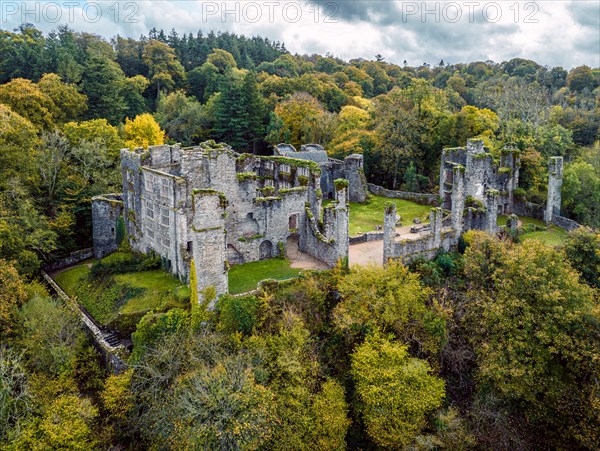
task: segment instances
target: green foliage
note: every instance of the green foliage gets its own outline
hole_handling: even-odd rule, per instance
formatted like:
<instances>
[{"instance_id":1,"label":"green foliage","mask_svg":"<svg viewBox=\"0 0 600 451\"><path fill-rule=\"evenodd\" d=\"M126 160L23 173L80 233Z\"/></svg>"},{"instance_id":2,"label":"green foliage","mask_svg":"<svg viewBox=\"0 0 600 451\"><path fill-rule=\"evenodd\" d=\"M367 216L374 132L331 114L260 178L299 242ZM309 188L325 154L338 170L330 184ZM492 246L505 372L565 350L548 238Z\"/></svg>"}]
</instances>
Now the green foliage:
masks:
<instances>
[{"instance_id":1,"label":"green foliage","mask_svg":"<svg viewBox=\"0 0 600 451\"><path fill-rule=\"evenodd\" d=\"M132 335L132 339L134 346L130 359L132 363L138 362L147 351L158 341L165 336L174 334L185 329L189 324L189 315L184 311L180 309L173 309L165 313L158 314L150 312L143 317L138 324L136 330Z\"/></svg>"},{"instance_id":2,"label":"green foliage","mask_svg":"<svg viewBox=\"0 0 600 451\"><path fill-rule=\"evenodd\" d=\"M359 407L368 435L374 443L385 448L401 448L410 445L417 435L426 424L426 415L441 405L445 394L443 380L431 374L432 370L426 361L409 357L406 346L396 342L391 338L376 334L367 336L365 342L356 348L351 357L352 363L351 371L355 384L356 393L360 401Z\"/></svg>"},{"instance_id":3,"label":"green foliage","mask_svg":"<svg viewBox=\"0 0 600 451\"><path fill-rule=\"evenodd\" d=\"M596 288L600 288L600 234L588 228L579 228L569 233L564 244L564 250L571 266L580 273L582 281Z\"/></svg>"},{"instance_id":4,"label":"green foliage","mask_svg":"<svg viewBox=\"0 0 600 451\"><path fill-rule=\"evenodd\" d=\"M240 332L247 335L251 334L258 318L258 312L259 304L256 297L252 295L244 296L232 296L226 295L220 297L216 307L219 312L217 329L229 333Z\"/></svg>"},{"instance_id":5,"label":"green foliage","mask_svg":"<svg viewBox=\"0 0 600 451\"><path fill-rule=\"evenodd\" d=\"M95 262L92 266L90 272L93 277L99 278L104 276L134 272L146 271L159 268L160 264L160 256L153 254L146 255L142 254L130 254L117 252L102 260Z\"/></svg>"},{"instance_id":6,"label":"green foliage","mask_svg":"<svg viewBox=\"0 0 600 451\"><path fill-rule=\"evenodd\" d=\"M581 223L589 226L598 228L600 224L600 145L597 144L594 148L588 149L578 158L571 163L567 164L564 170L564 176L562 190L562 196L563 208L576 220Z\"/></svg>"},{"instance_id":7,"label":"green foliage","mask_svg":"<svg viewBox=\"0 0 600 451\"><path fill-rule=\"evenodd\" d=\"M4 441L10 430L18 424L31 410L31 405L32 397L28 386L27 375L22 357L10 348L0 348L0 445Z\"/></svg>"},{"instance_id":8,"label":"green foliage","mask_svg":"<svg viewBox=\"0 0 600 451\"><path fill-rule=\"evenodd\" d=\"M7 337L13 332L18 320L18 310L26 299L26 294L25 287L21 278L11 262L0 259L0 337Z\"/></svg>"},{"instance_id":9,"label":"green foliage","mask_svg":"<svg viewBox=\"0 0 600 451\"><path fill-rule=\"evenodd\" d=\"M338 288L341 300L332 313L336 327L353 341L374 331L393 332L407 343L415 344L425 353L433 354L438 353L446 338L443 317L436 318L441 314L427 307L425 303L432 291L422 285L417 275L409 272L407 268L397 263L391 263L382 269L373 266L355 269L340 281ZM431 327L426 326L431 322Z\"/></svg>"},{"instance_id":10,"label":"green foliage","mask_svg":"<svg viewBox=\"0 0 600 451\"><path fill-rule=\"evenodd\" d=\"M542 430L553 431L547 439L566 444L573 440L584 446L596 442L600 417L586 375L599 371L595 357L598 344L598 318L592 289L580 283L578 274L566 262L563 255L549 247L533 241L511 246L477 233L465 254L465 273L470 286L468 295L471 299L468 315L468 331L478 357L478 378L481 390L492 389L505 399L522 409L529 420Z\"/></svg>"},{"instance_id":11,"label":"green foliage","mask_svg":"<svg viewBox=\"0 0 600 451\"><path fill-rule=\"evenodd\" d=\"M31 369L44 372L50 375L55 376L72 370L76 351L76 346L81 336L82 332L79 326L79 319L75 313L54 299L39 296L35 296L21 307L21 319L24 331L21 340L21 344L26 350L28 364Z\"/></svg>"}]
</instances>

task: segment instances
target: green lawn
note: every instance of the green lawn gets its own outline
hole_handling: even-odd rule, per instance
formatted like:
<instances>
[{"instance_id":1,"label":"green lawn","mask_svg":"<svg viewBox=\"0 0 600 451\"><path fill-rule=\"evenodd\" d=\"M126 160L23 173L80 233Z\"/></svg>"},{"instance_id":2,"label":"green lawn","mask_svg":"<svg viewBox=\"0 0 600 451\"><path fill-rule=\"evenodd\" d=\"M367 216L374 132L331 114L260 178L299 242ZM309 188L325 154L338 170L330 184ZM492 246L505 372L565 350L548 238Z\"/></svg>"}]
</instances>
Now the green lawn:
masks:
<instances>
[{"instance_id":1,"label":"green lawn","mask_svg":"<svg viewBox=\"0 0 600 451\"><path fill-rule=\"evenodd\" d=\"M545 230L526 233L521 236L521 240L538 240L543 242L548 245L557 246L561 245L567 237L567 232L555 226L550 226ZM523 225L532 224L545 228L546 226L544 221L529 217L519 217ZM507 215L498 215L497 225L501 226L506 225Z\"/></svg>"},{"instance_id":2,"label":"green lawn","mask_svg":"<svg viewBox=\"0 0 600 451\"><path fill-rule=\"evenodd\" d=\"M537 225L543 227L545 227L545 223L544 221L529 217L519 217L520 222L521 221L523 225L528 224L532 224ZM505 226L507 221L508 216L506 215L498 215L497 218L497 225L500 226Z\"/></svg>"},{"instance_id":3,"label":"green lawn","mask_svg":"<svg viewBox=\"0 0 600 451\"><path fill-rule=\"evenodd\" d=\"M81 282L81 279L89 274L90 270L87 264L82 264L61 272L53 277L56 283L70 296L74 295L76 289Z\"/></svg>"},{"instance_id":4,"label":"green lawn","mask_svg":"<svg viewBox=\"0 0 600 451\"><path fill-rule=\"evenodd\" d=\"M296 276L300 273L301 269L291 268L288 260L276 258L232 266L229 272L229 292L232 294L238 294L256 289L258 282L265 279L273 279L282 280L291 278Z\"/></svg>"},{"instance_id":5,"label":"green lawn","mask_svg":"<svg viewBox=\"0 0 600 451\"><path fill-rule=\"evenodd\" d=\"M392 202L396 204L397 212L401 217L402 225L408 225L412 224L414 218L419 218L424 222L429 221L429 214L432 207L427 205L421 205L410 201L399 199L393 199L372 195L372 199L368 204L350 203L349 232L351 237L367 232L374 231L376 226L383 226L384 210L386 202Z\"/></svg>"},{"instance_id":6,"label":"green lawn","mask_svg":"<svg viewBox=\"0 0 600 451\"><path fill-rule=\"evenodd\" d=\"M100 323L107 324L120 315L138 315L151 310L165 310L172 307L185 308L189 303L190 289L178 279L170 274L160 269L114 275L108 282L87 279L90 272L88 264L98 260L92 260L57 274L54 279L69 296L76 296L79 290L78 300ZM105 262L111 262L120 258L127 257L125 253L114 253L101 260ZM115 286L122 287L122 290L111 291ZM89 292L89 296L84 295Z\"/></svg>"},{"instance_id":7,"label":"green lawn","mask_svg":"<svg viewBox=\"0 0 600 451\"><path fill-rule=\"evenodd\" d=\"M530 232L525 234L521 236L522 240L538 240L548 245L554 246L558 246L562 245L567 236L567 232L560 228L554 226L550 226L547 230L543 231Z\"/></svg>"}]
</instances>

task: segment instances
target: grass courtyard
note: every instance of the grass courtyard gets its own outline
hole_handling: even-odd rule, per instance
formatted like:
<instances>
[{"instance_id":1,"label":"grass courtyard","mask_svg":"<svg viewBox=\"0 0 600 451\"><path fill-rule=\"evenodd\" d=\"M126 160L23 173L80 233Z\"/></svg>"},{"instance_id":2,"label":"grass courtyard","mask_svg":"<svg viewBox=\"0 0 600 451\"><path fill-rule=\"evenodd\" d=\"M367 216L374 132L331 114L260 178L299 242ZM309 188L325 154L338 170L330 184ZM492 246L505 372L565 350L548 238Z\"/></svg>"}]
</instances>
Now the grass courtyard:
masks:
<instances>
[{"instance_id":1,"label":"grass courtyard","mask_svg":"<svg viewBox=\"0 0 600 451\"><path fill-rule=\"evenodd\" d=\"M396 204L397 214L401 216L402 225L412 225L413 219L418 218L425 222L429 221L429 214L432 207L427 205L421 205L410 201L399 199L393 199L372 195L370 202L366 204L350 203L349 232L350 236L354 236L375 230L376 226L383 226L385 203L392 202Z\"/></svg>"},{"instance_id":2,"label":"grass courtyard","mask_svg":"<svg viewBox=\"0 0 600 451\"><path fill-rule=\"evenodd\" d=\"M79 265L59 273L53 277L60 287L70 296L75 297L98 322L118 329L125 333L132 329L142 315L151 310L162 311L175 307L186 308L189 304L189 288L175 277L160 269L155 269L133 272L126 272L93 278L91 266L96 263L113 263L119 260L131 258L130 254L118 252L110 255L101 260L89 260Z\"/></svg>"},{"instance_id":3,"label":"grass courtyard","mask_svg":"<svg viewBox=\"0 0 600 451\"><path fill-rule=\"evenodd\" d=\"M519 217L523 227L530 224L545 228L546 230L535 231L524 233L521 237L522 240L537 240L552 246L558 246L562 245L567 236L567 232L561 228L551 225L547 227L544 221L528 217ZM496 223L500 226L506 225L507 217L506 215L499 215Z\"/></svg>"},{"instance_id":4,"label":"grass courtyard","mask_svg":"<svg viewBox=\"0 0 600 451\"><path fill-rule=\"evenodd\" d=\"M270 279L283 280L295 277L303 270L290 267L289 261L285 259L274 258L272 259L258 261L232 266L229 272L229 292L232 294L237 294L253 290L257 287L258 282L265 279Z\"/></svg>"}]
</instances>

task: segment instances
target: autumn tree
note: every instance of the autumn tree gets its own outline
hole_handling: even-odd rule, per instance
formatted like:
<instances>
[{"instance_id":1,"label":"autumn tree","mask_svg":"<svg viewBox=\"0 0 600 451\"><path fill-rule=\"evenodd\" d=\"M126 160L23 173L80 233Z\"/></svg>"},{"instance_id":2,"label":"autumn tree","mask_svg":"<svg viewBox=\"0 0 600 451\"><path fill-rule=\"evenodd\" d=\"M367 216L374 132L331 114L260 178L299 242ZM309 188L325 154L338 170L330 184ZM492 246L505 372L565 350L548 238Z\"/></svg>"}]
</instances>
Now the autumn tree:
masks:
<instances>
[{"instance_id":1,"label":"autumn tree","mask_svg":"<svg viewBox=\"0 0 600 451\"><path fill-rule=\"evenodd\" d=\"M26 298L24 285L17 271L11 263L0 258L0 337L5 337L13 332L17 321L17 316L18 310Z\"/></svg>"},{"instance_id":2,"label":"autumn tree","mask_svg":"<svg viewBox=\"0 0 600 451\"><path fill-rule=\"evenodd\" d=\"M30 121L34 125L39 128L51 129L59 112L56 105L50 96L45 93L35 84L29 80L18 78L0 86L0 102L11 108L11 110Z\"/></svg>"},{"instance_id":3,"label":"autumn tree","mask_svg":"<svg viewBox=\"0 0 600 451\"><path fill-rule=\"evenodd\" d=\"M357 395L360 401L359 408L368 434L372 441L381 447L391 449L401 449L410 445L426 424L426 415L440 406L445 396L444 381L432 374L432 369L426 361L410 357L406 346L395 341L390 337L383 336L376 333L367 337L364 343L357 347L351 357L351 371Z\"/></svg>"},{"instance_id":4,"label":"autumn tree","mask_svg":"<svg viewBox=\"0 0 600 451\"><path fill-rule=\"evenodd\" d=\"M272 121L270 134L267 138L268 141L274 144L282 142L288 142L299 149L302 144L309 143L319 143L325 145L331 140L335 124L330 114L326 112L320 103L313 97L306 93L295 93L291 97L277 105L275 108L275 115L282 121L278 127L272 127L277 123Z\"/></svg>"},{"instance_id":5,"label":"autumn tree","mask_svg":"<svg viewBox=\"0 0 600 451\"><path fill-rule=\"evenodd\" d=\"M50 97L56 106L54 121L61 124L67 121L78 119L87 108L87 97L79 92L75 85L64 83L57 74L45 74L38 83L39 89L45 94Z\"/></svg>"},{"instance_id":6,"label":"autumn tree","mask_svg":"<svg viewBox=\"0 0 600 451\"><path fill-rule=\"evenodd\" d=\"M589 378L599 370L595 357L600 343L598 324L598 312L593 289L581 283L577 272L571 268L561 252L534 240L518 245L503 243L480 232L469 232L470 244L465 253L465 272L469 286L468 296L471 300L467 317L468 331L478 357L477 379L481 393L492 391L521 411L530 422L544 432L549 440L556 444L574 442L588 448L597 442L600 420L595 383Z\"/></svg>"},{"instance_id":7,"label":"autumn tree","mask_svg":"<svg viewBox=\"0 0 600 451\"><path fill-rule=\"evenodd\" d=\"M125 142L126 146L132 149L138 147L142 147L146 148L150 145L159 145L164 143L164 133L160 128L159 124L155 120L152 115L146 113L136 117L134 120L127 119L124 126L125 138Z\"/></svg>"},{"instance_id":8,"label":"autumn tree","mask_svg":"<svg viewBox=\"0 0 600 451\"><path fill-rule=\"evenodd\" d=\"M144 47L142 57L144 63L148 68L148 72L150 80L156 91L156 98L158 99L161 90L170 91L183 81L184 77L184 70L177 58L174 50L165 43L155 40L149 40Z\"/></svg>"},{"instance_id":9,"label":"autumn tree","mask_svg":"<svg viewBox=\"0 0 600 451\"><path fill-rule=\"evenodd\" d=\"M338 329L353 340L377 330L387 333L393 332L406 343L417 344L420 349L426 353L437 353L445 339L445 322L443 313L435 308L429 308L425 303L431 291L422 285L418 276L399 263L390 263L383 268L371 266L354 270L340 281L338 288L341 300L333 312L334 323Z\"/></svg>"}]
</instances>

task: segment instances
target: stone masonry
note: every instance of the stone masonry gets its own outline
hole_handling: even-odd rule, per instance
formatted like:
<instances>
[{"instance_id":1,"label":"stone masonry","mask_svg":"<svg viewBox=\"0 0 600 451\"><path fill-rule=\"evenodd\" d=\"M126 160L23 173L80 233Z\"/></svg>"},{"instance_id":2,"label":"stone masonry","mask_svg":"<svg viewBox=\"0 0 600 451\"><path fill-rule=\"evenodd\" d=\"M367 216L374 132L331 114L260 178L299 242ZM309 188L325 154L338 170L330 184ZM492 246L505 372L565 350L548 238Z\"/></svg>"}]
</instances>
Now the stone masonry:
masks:
<instances>
[{"instance_id":1,"label":"stone masonry","mask_svg":"<svg viewBox=\"0 0 600 451\"><path fill-rule=\"evenodd\" d=\"M212 285L220 295L227 292L227 271L229 266L279 256L289 236L297 235L300 250L321 260L331 267L348 255L348 182L342 179L333 181L335 201L323 210L323 220L319 221L322 209L322 171L318 162L278 156L258 156L236 153L229 146L209 141L192 148L164 145L134 150L124 149L120 152L123 188L121 213L132 250L144 253L152 252L161 256L164 268L184 280L188 280L192 261L195 267L198 293ZM116 241L107 233L111 212L102 197L94 199L94 243L98 243L97 257L116 249ZM362 170L362 160L351 158L347 166Z\"/></svg>"},{"instance_id":2,"label":"stone masonry","mask_svg":"<svg viewBox=\"0 0 600 451\"><path fill-rule=\"evenodd\" d=\"M121 194L107 194L109 195L97 196L92 199L93 242L94 253L94 257L99 259L115 251L118 247L121 241L125 236L125 230L123 214L124 205Z\"/></svg>"},{"instance_id":3,"label":"stone masonry","mask_svg":"<svg viewBox=\"0 0 600 451\"><path fill-rule=\"evenodd\" d=\"M366 201L368 190L363 168L363 156L359 154L353 154L346 157L343 161L336 159L330 158L324 148L317 144L309 144L301 146L301 150L297 151L291 144L280 144L274 147L274 154L287 157L313 161L318 164L321 170L321 174L320 187L325 198L332 199L335 197L335 180L341 178L349 180L349 188L348 193L350 202L364 203Z\"/></svg>"},{"instance_id":4,"label":"stone masonry","mask_svg":"<svg viewBox=\"0 0 600 451\"><path fill-rule=\"evenodd\" d=\"M513 213L515 206L513 194L518 185L520 163L518 150L508 147L502 150L498 161L485 149L481 140L468 140L466 147L443 149L440 176L440 196L443 209L433 208L430 215L430 233L415 239L396 240L396 212L395 205L386 207L384 219L384 264L390 259L400 259L406 262L417 257L434 258L440 250L447 251L457 246L461 233L470 230L483 230L491 234L498 232L497 221L498 214L511 214L509 227L515 229L518 219ZM562 157L552 157L549 164L548 204L545 214L546 222L561 226L565 225L566 229L577 227L564 218L560 217L560 190L562 182ZM443 218L444 210L449 211L449 217Z\"/></svg>"},{"instance_id":5,"label":"stone masonry","mask_svg":"<svg viewBox=\"0 0 600 451\"><path fill-rule=\"evenodd\" d=\"M553 216L560 216L561 202L561 192L563 173L563 157L551 157L551 158L548 164L548 170L549 176L548 185L547 204L544 217L546 224L550 224L552 222Z\"/></svg>"}]
</instances>

